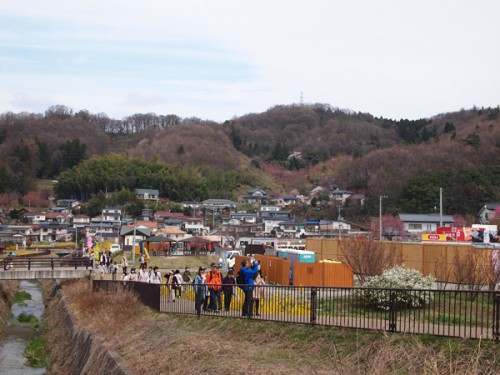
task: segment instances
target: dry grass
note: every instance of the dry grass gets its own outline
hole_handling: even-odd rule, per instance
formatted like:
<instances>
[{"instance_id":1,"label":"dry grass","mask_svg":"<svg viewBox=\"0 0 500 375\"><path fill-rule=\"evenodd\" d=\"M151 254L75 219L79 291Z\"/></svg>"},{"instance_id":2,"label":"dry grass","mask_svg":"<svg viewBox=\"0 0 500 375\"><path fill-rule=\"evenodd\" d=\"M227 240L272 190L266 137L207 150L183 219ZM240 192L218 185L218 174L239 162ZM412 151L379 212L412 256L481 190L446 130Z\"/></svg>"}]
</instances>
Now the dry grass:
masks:
<instances>
[{"instance_id":1,"label":"dry grass","mask_svg":"<svg viewBox=\"0 0 500 375\"><path fill-rule=\"evenodd\" d=\"M2 281L0 284L0 339L3 335L3 330L7 320L8 314L9 314L12 302L12 299L15 293L19 288L19 281Z\"/></svg>"},{"instance_id":2,"label":"dry grass","mask_svg":"<svg viewBox=\"0 0 500 375\"><path fill-rule=\"evenodd\" d=\"M72 310L79 324L101 336L108 345L123 356L131 369L138 373L157 374L277 374L430 374L495 374L500 372L500 361L495 343L453 339L439 339L428 336L418 336L391 335L372 332L288 324L204 317L178 316L156 313L143 307L134 296L124 293L111 294L90 292L88 282L76 282L64 286L64 290L71 302Z\"/></svg>"}]
</instances>

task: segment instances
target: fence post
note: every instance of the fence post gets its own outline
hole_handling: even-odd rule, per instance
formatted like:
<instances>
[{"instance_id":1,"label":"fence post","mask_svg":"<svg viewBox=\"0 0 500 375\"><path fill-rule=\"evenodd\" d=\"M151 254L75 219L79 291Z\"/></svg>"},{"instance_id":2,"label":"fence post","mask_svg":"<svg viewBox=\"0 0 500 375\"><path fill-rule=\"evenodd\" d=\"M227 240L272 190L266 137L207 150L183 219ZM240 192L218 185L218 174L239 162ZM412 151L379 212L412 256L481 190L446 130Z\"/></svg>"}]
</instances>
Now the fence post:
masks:
<instances>
[{"instance_id":1,"label":"fence post","mask_svg":"<svg viewBox=\"0 0 500 375\"><path fill-rule=\"evenodd\" d=\"M494 319L493 328L493 338L497 343L500 339L500 293L496 292L494 296L493 321Z\"/></svg>"},{"instance_id":2,"label":"fence post","mask_svg":"<svg viewBox=\"0 0 500 375\"><path fill-rule=\"evenodd\" d=\"M316 287L312 287L311 290L311 307L310 322L312 325L316 324L316 320L317 302L317 289Z\"/></svg>"},{"instance_id":3,"label":"fence post","mask_svg":"<svg viewBox=\"0 0 500 375\"><path fill-rule=\"evenodd\" d=\"M393 290L390 290L389 307L389 331L391 332L395 332L396 330L396 309L397 291Z\"/></svg>"}]
</instances>

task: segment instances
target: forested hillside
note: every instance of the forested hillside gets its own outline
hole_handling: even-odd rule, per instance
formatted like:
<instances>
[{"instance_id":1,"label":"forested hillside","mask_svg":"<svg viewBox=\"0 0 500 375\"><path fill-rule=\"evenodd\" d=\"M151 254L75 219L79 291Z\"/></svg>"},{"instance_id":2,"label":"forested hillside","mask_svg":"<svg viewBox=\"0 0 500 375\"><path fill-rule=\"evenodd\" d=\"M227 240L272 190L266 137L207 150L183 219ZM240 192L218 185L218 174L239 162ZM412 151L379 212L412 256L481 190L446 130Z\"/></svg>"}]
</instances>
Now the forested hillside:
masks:
<instances>
[{"instance_id":1,"label":"forested hillside","mask_svg":"<svg viewBox=\"0 0 500 375\"><path fill-rule=\"evenodd\" d=\"M438 115L430 119L414 120L391 120L317 104L307 105L277 106L259 114L249 114L220 124L195 118L183 119L173 115L136 114L122 120L110 119L104 114L91 114L86 111L75 112L64 106L52 106L44 114L6 113L0 115L0 193L25 195L35 188L36 178L61 179L57 194L85 198L102 190L145 188L158 188L163 197L180 200L216 197L233 199L255 186L263 187L271 194L288 193L295 189L304 194L316 186L335 186L368 195L365 213L375 213L379 195L388 195L387 206L391 211L430 212L437 203L439 186L445 190L445 210L450 214L474 214L484 202L499 200L500 172L500 108L474 109ZM137 178L138 169L147 171L143 161L155 166L153 173L164 169L164 164L180 184L150 177ZM91 171L99 169L109 171L95 180ZM98 156L91 164L85 160ZM111 169L102 165L115 165Z\"/></svg>"}]
</instances>

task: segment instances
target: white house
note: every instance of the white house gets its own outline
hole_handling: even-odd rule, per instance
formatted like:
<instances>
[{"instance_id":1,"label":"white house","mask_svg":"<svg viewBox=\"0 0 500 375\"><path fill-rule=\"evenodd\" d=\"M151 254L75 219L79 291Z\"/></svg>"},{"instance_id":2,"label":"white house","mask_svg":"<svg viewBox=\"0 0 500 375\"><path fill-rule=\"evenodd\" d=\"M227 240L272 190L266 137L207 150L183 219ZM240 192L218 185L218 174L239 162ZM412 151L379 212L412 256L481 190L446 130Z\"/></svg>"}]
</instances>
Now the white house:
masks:
<instances>
[{"instance_id":1,"label":"white house","mask_svg":"<svg viewBox=\"0 0 500 375\"><path fill-rule=\"evenodd\" d=\"M46 219L45 213L29 212L25 214L25 219L26 217L27 222L35 224L42 222L44 222Z\"/></svg>"},{"instance_id":2,"label":"white house","mask_svg":"<svg viewBox=\"0 0 500 375\"><path fill-rule=\"evenodd\" d=\"M486 203L481 209L478 214L479 219L479 223L484 224L488 224L492 218L492 216L496 209L500 208L500 203Z\"/></svg>"},{"instance_id":3,"label":"white house","mask_svg":"<svg viewBox=\"0 0 500 375\"><path fill-rule=\"evenodd\" d=\"M329 191L329 198L341 204L345 204L346 199L350 197L353 193L345 190L342 190L337 188Z\"/></svg>"},{"instance_id":4,"label":"white house","mask_svg":"<svg viewBox=\"0 0 500 375\"><path fill-rule=\"evenodd\" d=\"M107 207L102 210L102 221L107 222L119 222L121 218L121 208L117 207Z\"/></svg>"},{"instance_id":5,"label":"white house","mask_svg":"<svg viewBox=\"0 0 500 375\"><path fill-rule=\"evenodd\" d=\"M142 200L157 201L159 200L159 190L155 189L137 189L137 197Z\"/></svg>"},{"instance_id":6,"label":"white house","mask_svg":"<svg viewBox=\"0 0 500 375\"><path fill-rule=\"evenodd\" d=\"M442 217L438 214L399 214L399 217L402 222L404 226L404 230L412 233L431 232L435 232L440 225L442 220L442 226L447 227L451 227L453 223L453 217L450 215L442 215Z\"/></svg>"}]
</instances>

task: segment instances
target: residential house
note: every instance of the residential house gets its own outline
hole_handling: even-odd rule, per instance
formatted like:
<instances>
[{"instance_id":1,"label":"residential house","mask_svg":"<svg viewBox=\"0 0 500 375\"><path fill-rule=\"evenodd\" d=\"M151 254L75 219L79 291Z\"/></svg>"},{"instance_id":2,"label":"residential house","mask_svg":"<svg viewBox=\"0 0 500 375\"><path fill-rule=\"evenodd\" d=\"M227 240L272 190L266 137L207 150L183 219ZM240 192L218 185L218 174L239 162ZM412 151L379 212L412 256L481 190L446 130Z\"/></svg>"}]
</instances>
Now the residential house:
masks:
<instances>
[{"instance_id":1,"label":"residential house","mask_svg":"<svg viewBox=\"0 0 500 375\"><path fill-rule=\"evenodd\" d=\"M263 205L260 207L260 211L263 212L267 212L271 211L275 212L276 211L281 211L282 209L282 207L278 205Z\"/></svg>"},{"instance_id":2,"label":"residential house","mask_svg":"<svg viewBox=\"0 0 500 375\"><path fill-rule=\"evenodd\" d=\"M405 231L412 233L430 232L431 233L436 232L437 227L441 226L441 220L442 222L442 226L446 227L451 227L453 223L453 217L450 215L443 215L442 218L440 214L408 214L404 213L399 215L399 219L402 221Z\"/></svg>"},{"instance_id":3,"label":"residential house","mask_svg":"<svg viewBox=\"0 0 500 375\"><path fill-rule=\"evenodd\" d=\"M90 225L90 217L84 214L76 214L78 215L74 215L72 221L73 227L78 228L83 228L89 225Z\"/></svg>"},{"instance_id":4,"label":"residential house","mask_svg":"<svg viewBox=\"0 0 500 375\"><path fill-rule=\"evenodd\" d=\"M137 197L142 200L153 201L158 201L159 199L159 190L155 189L137 189Z\"/></svg>"},{"instance_id":5,"label":"residential house","mask_svg":"<svg viewBox=\"0 0 500 375\"><path fill-rule=\"evenodd\" d=\"M500 203L494 203L490 202L485 204L478 213L479 223L484 224L489 224L494 212L498 209L500 210Z\"/></svg>"},{"instance_id":6,"label":"residential house","mask_svg":"<svg viewBox=\"0 0 500 375\"><path fill-rule=\"evenodd\" d=\"M24 215L25 217L27 222L29 223L36 224L42 222L44 222L46 219L45 212L37 213L39 212L28 212Z\"/></svg>"},{"instance_id":7,"label":"residential house","mask_svg":"<svg viewBox=\"0 0 500 375\"><path fill-rule=\"evenodd\" d=\"M190 201L185 201L181 203L181 205L184 210L190 210L192 214L192 216L196 216L197 213L202 207L200 202Z\"/></svg>"},{"instance_id":8,"label":"residential house","mask_svg":"<svg viewBox=\"0 0 500 375\"><path fill-rule=\"evenodd\" d=\"M71 234L68 229L70 228L69 224L63 224L54 222L52 223L40 223L39 226L40 229L39 234L39 240L42 242L54 242L58 241L63 242L72 241Z\"/></svg>"},{"instance_id":9,"label":"residential house","mask_svg":"<svg viewBox=\"0 0 500 375\"><path fill-rule=\"evenodd\" d=\"M250 223L255 224L257 221L257 214L255 213L238 212L236 213L231 213L228 218L224 218L223 221L224 222L240 223L241 224L246 223Z\"/></svg>"},{"instance_id":10,"label":"residential house","mask_svg":"<svg viewBox=\"0 0 500 375\"><path fill-rule=\"evenodd\" d=\"M55 206L51 208L50 207L50 212L59 213L68 213L72 211L67 207L65 206L59 207L61 206Z\"/></svg>"},{"instance_id":11,"label":"residential house","mask_svg":"<svg viewBox=\"0 0 500 375\"><path fill-rule=\"evenodd\" d=\"M68 212L49 212L45 213L45 223L49 223L70 224L73 218L72 214Z\"/></svg>"},{"instance_id":12,"label":"residential house","mask_svg":"<svg viewBox=\"0 0 500 375\"><path fill-rule=\"evenodd\" d=\"M305 229L305 233L308 234L312 234L316 235L320 233L320 226L321 220L306 220L304 223Z\"/></svg>"},{"instance_id":13,"label":"residential house","mask_svg":"<svg viewBox=\"0 0 500 375\"><path fill-rule=\"evenodd\" d=\"M298 202L300 202L300 198L295 195L285 195L281 198L283 203L282 206L287 206L292 205Z\"/></svg>"},{"instance_id":14,"label":"residential house","mask_svg":"<svg viewBox=\"0 0 500 375\"><path fill-rule=\"evenodd\" d=\"M319 230L321 234L328 235L337 235L341 232L351 231L351 225L345 222L341 221L320 220L319 225Z\"/></svg>"},{"instance_id":15,"label":"residential house","mask_svg":"<svg viewBox=\"0 0 500 375\"><path fill-rule=\"evenodd\" d=\"M275 211L259 211L259 216L261 219L268 218L280 218L284 220L288 220L290 216L290 212L286 210L277 210Z\"/></svg>"},{"instance_id":16,"label":"residential house","mask_svg":"<svg viewBox=\"0 0 500 375\"><path fill-rule=\"evenodd\" d=\"M103 222L114 223L120 223L121 217L121 207L106 207L102 210L101 219Z\"/></svg>"},{"instance_id":17,"label":"residential house","mask_svg":"<svg viewBox=\"0 0 500 375\"><path fill-rule=\"evenodd\" d=\"M230 211L236 209L236 203L230 200L224 199L208 199L201 202L201 206L204 208L212 210L221 210L226 209Z\"/></svg>"},{"instance_id":18,"label":"residential house","mask_svg":"<svg viewBox=\"0 0 500 375\"><path fill-rule=\"evenodd\" d=\"M160 229L156 232L156 236L164 236L176 241L179 241L192 236L188 235L185 231L172 227L167 227L165 228Z\"/></svg>"},{"instance_id":19,"label":"residential house","mask_svg":"<svg viewBox=\"0 0 500 375\"><path fill-rule=\"evenodd\" d=\"M103 240L107 233L116 233L118 229L116 225L109 223L96 220L93 217L90 224L86 226L86 237L95 237L101 240Z\"/></svg>"},{"instance_id":20,"label":"residential house","mask_svg":"<svg viewBox=\"0 0 500 375\"><path fill-rule=\"evenodd\" d=\"M184 223L182 229L190 233L196 234L199 235L206 235L209 231L209 227L205 226L204 223L203 218L192 218L190 217L186 219L185 218Z\"/></svg>"},{"instance_id":21,"label":"residential house","mask_svg":"<svg viewBox=\"0 0 500 375\"><path fill-rule=\"evenodd\" d=\"M123 243L124 250L132 250L133 245L135 240L135 247L139 246L140 242L145 240L151 236L151 229L145 226L139 225L134 225L133 223L130 225L125 225L121 227L120 232L121 243Z\"/></svg>"},{"instance_id":22,"label":"residential house","mask_svg":"<svg viewBox=\"0 0 500 375\"><path fill-rule=\"evenodd\" d=\"M0 242L11 242L22 245L22 246L26 246L27 242L37 241L38 237L36 229L33 228L36 226L28 225L0 225Z\"/></svg>"},{"instance_id":23,"label":"residential house","mask_svg":"<svg viewBox=\"0 0 500 375\"><path fill-rule=\"evenodd\" d=\"M194 234L202 235L208 233L208 227L205 227L203 217L193 217L187 216L182 213L175 213L167 211L156 211L154 215L155 218L158 222L159 227L162 228L169 226L174 226L187 232ZM181 222L180 226L178 223L179 219Z\"/></svg>"},{"instance_id":24,"label":"residential house","mask_svg":"<svg viewBox=\"0 0 500 375\"><path fill-rule=\"evenodd\" d=\"M263 224L262 232L268 235L270 235L272 231L277 229L280 227L280 223L285 222L289 221L288 220L287 218L275 217L264 217L266 218L262 218L262 226Z\"/></svg>"},{"instance_id":25,"label":"residential house","mask_svg":"<svg viewBox=\"0 0 500 375\"><path fill-rule=\"evenodd\" d=\"M258 237L262 234L263 224L261 223L252 224L248 223L232 223L228 222L221 225L221 231L224 235L229 236L236 238L245 237Z\"/></svg>"},{"instance_id":26,"label":"residential house","mask_svg":"<svg viewBox=\"0 0 500 375\"><path fill-rule=\"evenodd\" d=\"M81 203L77 200L75 199L58 199L60 200L56 200L56 203L57 207L62 207L66 208L71 211L71 210L79 208Z\"/></svg>"},{"instance_id":27,"label":"residential house","mask_svg":"<svg viewBox=\"0 0 500 375\"><path fill-rule=\"evenodd\" d=\"M365 198L366 200L365 194L359 193L355 193L346 198L347 203L354 206L363 206L365 203Z\"/></svg>"},{"instance_id":28,"label":"residential house","mask_svg":"<svg viewBox=\"0 0 500 375\"><path fill-rule=\"evenodd\" d=\"M269 200L270 198L265 190L262 189L258 187L249 191L247 196L244 196L243 199L246 203L253 204L261 204Z\"/></svg>"},{"instance_id":29,"label":"residential house","mask_svg":"<svg viewBox=\"0 0 500 375\"><path fill-rule=\"evenodd\" d=\"M175 228L181 230L184 226L184 221L179 219L171 218L167 218L169 219L162 219L158 221L158 227L161 228L166 228L170 227L171 228Z\"/></svg>"},{"instance_id":30,"label":"residential house","mask_svg":"<svg viewBox=\"0 0 500 375\"><path fill-rule=\"evenodd\" d=\"M152 209L146 208L141 210L141 216L143 221L152 221L154 217L154 212Z\"/></svg>"},{"instance_id":31,"label":"residential house","mask_svg":"<svg viewBox=\"0 0 500 375\"><path fill-rule=\"evenodd\" d=\"M329 193L329 198L334 201L338 204L344 205L347 198L349 198L354 193L348 191L339 189L335 187L335 188L330 190Z\"/></svg>"},{"instance_id":32,"label":"residential house","mask_svg":"<svg viewBox=\"0 0 500 375\"><path fill-rule=\"evenodd\" d=\"M279 222L278 227L276 230L277 237L279 238L283 237L288 238L293 238L298 237L298 224L293 220L287 220Z\"/></svg>"}]
</instances>

